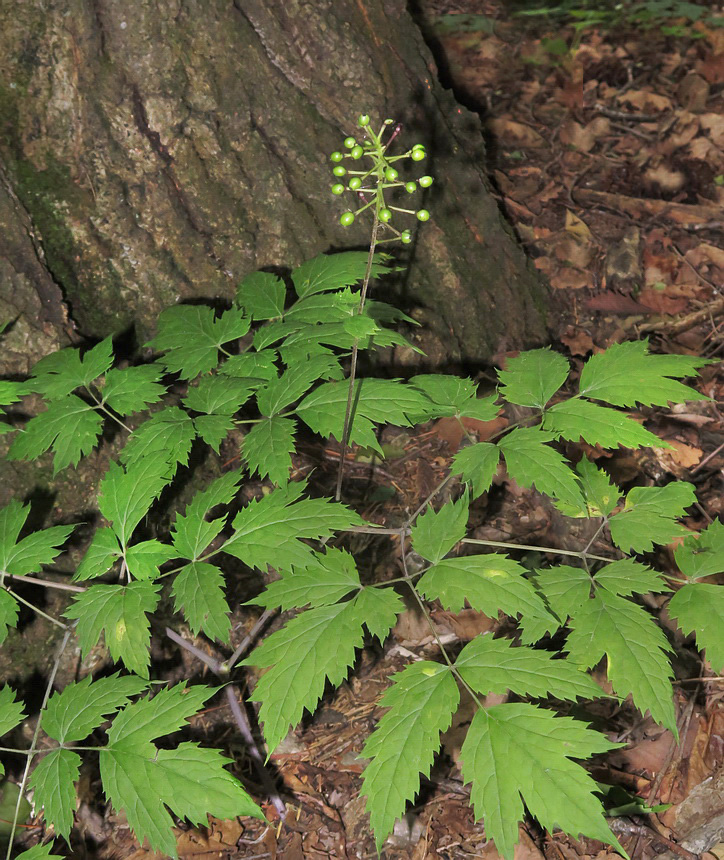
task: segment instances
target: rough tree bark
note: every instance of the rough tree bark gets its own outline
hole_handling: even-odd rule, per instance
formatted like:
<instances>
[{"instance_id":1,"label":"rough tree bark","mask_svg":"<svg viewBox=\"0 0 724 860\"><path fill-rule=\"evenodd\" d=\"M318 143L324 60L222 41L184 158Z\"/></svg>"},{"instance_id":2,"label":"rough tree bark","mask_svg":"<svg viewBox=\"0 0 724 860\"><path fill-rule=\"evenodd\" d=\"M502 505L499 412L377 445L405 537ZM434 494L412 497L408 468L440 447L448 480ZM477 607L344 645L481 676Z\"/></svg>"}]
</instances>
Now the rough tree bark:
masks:
<instances>
[{"instance_id":1,"label":"rough tree bark","mask_svg":"<svg viewBox=\"0 0 724 860\"><path fill-rule=\"evenodd\" d=\"M339 146L360 112L402 120L407 143L424 142L431 156L424 169L438 177L424 204L434 212L421 241L409 249L411 265L405 291L410 304L434 332L433 351L459 360L483 360L499 349L538 343L545 338L545 295L500 216L484 177L484 152L477 118L460 107L438 83L434 63L402 0L114 0L6 0L0 8L0 318L17 320L3 344L2 370L23 371L38 356L78 335L100 337L135 323L144 339L162 308L189 296L230 297L244 274L265 266L292 266L320 252L365 245L366 225L343 228L337 223L344 204L331 196L328 153Z\"/></svg>"}]
</instances>

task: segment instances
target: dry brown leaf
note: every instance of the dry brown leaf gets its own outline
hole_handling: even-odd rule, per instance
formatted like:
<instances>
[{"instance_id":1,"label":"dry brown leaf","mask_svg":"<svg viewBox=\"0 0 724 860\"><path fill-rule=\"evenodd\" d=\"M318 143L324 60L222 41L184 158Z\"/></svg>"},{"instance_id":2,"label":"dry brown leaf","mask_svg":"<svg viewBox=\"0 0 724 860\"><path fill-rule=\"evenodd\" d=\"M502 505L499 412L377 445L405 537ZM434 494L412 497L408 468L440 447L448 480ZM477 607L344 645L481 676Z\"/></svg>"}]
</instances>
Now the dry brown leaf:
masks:
<instances>
[{"instance_id":1,"label":"dry brown leaf","mask_svg":"<svg viewBox=\"0 0 724 860\"><path fill-rule=\"evenodd\" d=\"M583 356L593 351L594 347L593 341L589 333L583 329L569 326L565 333L560 338L561 342L567 346L572 355L576 355Z\"/></svg>"},{"instance_id":2,"label":"dry brown leaf","mask_svg":"<svg viewBox=\"0 0 724 860\"><path fill-rule=\"evenodd\" d=\"M500 143L527 148L539 148L547 145L544 138L530 126L504 117L490 119L486 124L489 131L498 138Z\"/></svg>"},{"instance_id":3,"label":"dry brown leaf","mask_svg":"<svg viewBox=\"0 0 724 860\"><path fill-rule=\"evenodd\" d=\"M582 240L589 241L593 238L589 228L585 222L567 208L565 218L565 224L564 228L566 232L575 236Z\"/></svg>"},{"instance_id":4,"label":"dry brown leaf","mask_svg":"<svg viewBox=\"0 0 724 860\"><path fill-rule=\"evenodd\" d=\"M663 449L657 452L660 460L664 462L670 460L675 464L683 468L689 468L698 464L701 460L703 453L702 449L687 444L676 439L667 439L664 440L673 447L670 449Z\"/></svg>"},{"instance_id":5,"label":"dry brown leaf","mask_svg":"<svg viewBox=\"0 0 724 860\"><path fill-rule=\"evenodd\" d=\"M657 313L669 315L675 315L684 312L687 308L689 304L689 299L684 297L671 295L668 289L659 289L651 287L646 287L640 291L637 298L640 304Z\"/></svg>"},{"instance_id":6,"label":"dry brown leaf","mask_svg":"<svg viewBox=\"0 0 724 860\"><path fill-rule=\"evenodd\" d=\"M592 243L585 243L572 236L566 236L556 243L553 248L554 255L557 259L574 267L582 269L586 268L590 263L594 256L596 250Z\"/></svg>"},{"instance_id":7,"label":"dry brown leaf","mask_svg":"<svg viewBox=\"0 0 724 860\"><path fill-rule=\"evenodd\" d=\"M724 116L719 113L706 113L699 116L701 127L707 131L710 139L719 147L724 147Z\"/></svg>"},{"instance_id":8,"label":"dry brown leaf","mask_svg":"<svg viewBox=\"0 0 724 860\"><path fill-rule=\"evenodd\" d=\"M574 289L593 288L593 275L589 272L570 267L562 267L551 273L550 277L551 285L557 289Z\"/></svg>"},{"instance_id":9,"label":"dry brown leaf","mask_svg":"<svg viewBox=\"0 0 724 860\"><path fill-rule=\"evenodd\" d=\"M610 121L604 117L598 117L584 126L570 118L562 127L559 136L560 141L566 145L572 146L581 152L590 152L598 141L598 140L610 133Z\"/></svg>"},{"instance_id":10,"label":"dry brown leaf","mask_svg":"<svg viewBox=\"0 0 724 860\"><path fill-rule=\"evenodd\" d=\"M673 109L673 105L670 98L666 96L644 90L634 90L632 89L620 94L619 99L623 103L628 104L644 113L659 111L664 111Z\"/></svg>"}]
</instances>

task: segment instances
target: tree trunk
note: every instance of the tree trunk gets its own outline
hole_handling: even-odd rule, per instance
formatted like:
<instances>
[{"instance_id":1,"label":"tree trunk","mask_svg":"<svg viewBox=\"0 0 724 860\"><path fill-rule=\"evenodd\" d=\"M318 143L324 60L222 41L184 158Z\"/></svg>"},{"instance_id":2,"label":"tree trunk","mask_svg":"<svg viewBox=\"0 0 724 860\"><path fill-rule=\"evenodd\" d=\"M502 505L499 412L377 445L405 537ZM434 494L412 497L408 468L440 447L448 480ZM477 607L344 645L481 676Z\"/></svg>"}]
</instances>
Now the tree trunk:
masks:
<instances>
[{"instance_id":1,"label":"tree trunk","mask_svg":"<svg viewBox=\"0 0 724 860\"><path fill-rule=\"evenodd\" d=\"M483 361L497 350L536 344L545 339L545 295L500 215L485 180L483 147L478 118L459 107L438 82L433 61L401 0L54 0L4 0L0 12L0 320L16 320L3 343L3 367L14 371L77 334L99 338L135 323L143 342L162 308L188 297L231 297L242 276L261 267L292 266L325 250L365 246L368 228L361 218L349 229L337 223L345 203L332 196L329 155L354 128L358 113L402 121L405 146L423 142L431 158L422 164L437 179L423 202L434 214L408 252L407 302L435 333L434 351L453 359Z\"/></svg>"}]
</instances>

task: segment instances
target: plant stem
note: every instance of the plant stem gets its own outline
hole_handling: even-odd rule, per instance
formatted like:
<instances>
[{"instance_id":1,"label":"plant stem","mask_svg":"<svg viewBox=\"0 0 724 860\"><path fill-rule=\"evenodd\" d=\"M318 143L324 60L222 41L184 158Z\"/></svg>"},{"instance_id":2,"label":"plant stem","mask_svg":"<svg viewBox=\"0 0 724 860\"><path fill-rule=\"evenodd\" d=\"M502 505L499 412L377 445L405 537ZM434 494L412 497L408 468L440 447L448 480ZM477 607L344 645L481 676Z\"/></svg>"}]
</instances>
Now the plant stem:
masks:
<instances>
[{"instance_id":1,"label":"plant stem","mask_svg":"<svg viewBox=\"0 0 724 860\"><path fill-rule=\"evenodd\" d=\"M353 409L354 395L354 388L358 355L358 339L355 339L352 349L350 368L349 385L341 443L340 459L338 469L335 496L335 501L340 502L344 470L344 463L348 444L348 440ZM361 290L358 311L358 315L363 314L377 242L377 235L379 227L378 206L375 206L374 217L366 268Z\"/></svg>"}]
</instances>

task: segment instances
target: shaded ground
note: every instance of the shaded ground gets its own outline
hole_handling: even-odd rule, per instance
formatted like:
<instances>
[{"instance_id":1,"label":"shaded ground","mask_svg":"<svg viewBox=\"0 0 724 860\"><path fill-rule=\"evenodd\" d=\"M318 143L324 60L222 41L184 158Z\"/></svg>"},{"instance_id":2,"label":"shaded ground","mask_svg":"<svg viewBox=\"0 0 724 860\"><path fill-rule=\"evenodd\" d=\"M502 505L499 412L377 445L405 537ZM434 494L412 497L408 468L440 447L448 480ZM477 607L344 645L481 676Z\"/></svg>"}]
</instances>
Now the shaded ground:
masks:
<instances>
[{"instance_id":1,"label":"shaded ground","mask_svg":"<svg viewBox=\"0 0 724 860\"><path fill-rule=\"evenodd\" d=\"M576 361L616 341L650 336L657 350L720 357L724 322L724 30L699 29L700 38L666 38L658 32L586 32L576 53L560 53L560 36L571 41L572 32L546 31L542 21L525 31L500 2L433 2L419 4L419 19L438 52L438 62L461 102L483 115L490 154L490 171L504 209L530 253L557 292L564 313L557 344ZM218 822L207 832L180 832L179 855L190 858L376 858L360 792L360 748L383 711L375 704L389 677L414 655L435 657L436 651L426 625L411 610L403 616L385 650L362 652L356 673L271 758L294 814L276 832L255 822ZM666 853L691 860L695 855L678 845L696 828L711 833L724 806L724 686L667 619L664 598L650 605L675 641L680 747L670 734L626 705L592 704L588 714L626 747L594 768L597 780L622 786L652 804L675 804L656 816L614 819L613 826L632 858ZM674 477L695 483L700 506L687 524L697 531L721 515L724 444L721 367L714 363L703 371L700 387L713 401L663 414L650 409L640 417L673 446L673 451L607 454L606 468L620 484ZM387 431L388 459L378 466L350 456L347 488L367 519L394 525L424 500L446 471L462 439L445 418L418 435ZM417 805L384 847L382 857L408 860L498 856L473 818L458 764L459 732L454 724ZM510 486L495 488L473 513L474 538L563 547L576 539L536 494ZM100 848L98 857L151 857L133 841L123 821L103 815L92 775L81 790L80 827ZM611 853L591 840L576 843L559 833L547 838L532 822L523 827L516 860L568 860ZM215 707L194 720L193 732L208 744L230 744L239 761L239 775L253 792L256 786L242 749L234 749L232 721L225 707ZM503 624L468 609L458 614L438 612L433 617L445 642L463 642ZM300 475L314 469L320 481L333 485L338 453L309 449L299 457ZM366 546L362 535L356 551L367 551L368 569L380 580L397 575L393 547ZM470 422L480 441L501 428ZM238 615L238 640L251 625L250 614ZM657 561L664 570L673 568L671 558L663 552ZM89 856L79 844L75 856ZM198 671L189 663L183 676Z\"/></svg>"}]
</instances>

